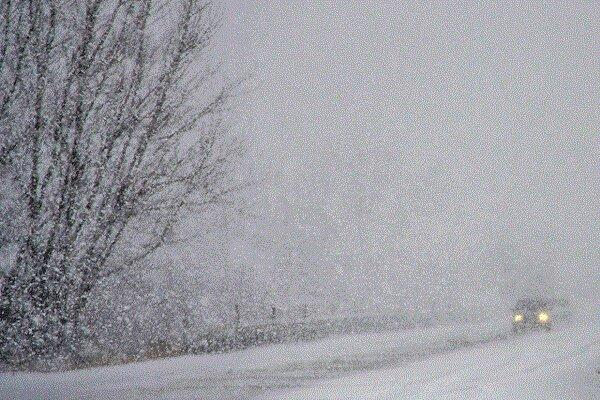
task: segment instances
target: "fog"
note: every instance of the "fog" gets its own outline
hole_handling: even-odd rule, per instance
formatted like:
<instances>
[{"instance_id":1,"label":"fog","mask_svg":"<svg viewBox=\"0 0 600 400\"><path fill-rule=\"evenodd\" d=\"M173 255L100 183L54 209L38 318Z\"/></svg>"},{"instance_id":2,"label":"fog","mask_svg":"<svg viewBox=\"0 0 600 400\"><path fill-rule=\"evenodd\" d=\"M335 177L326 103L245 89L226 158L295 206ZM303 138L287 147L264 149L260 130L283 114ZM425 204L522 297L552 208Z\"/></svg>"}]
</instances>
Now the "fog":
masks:
<instances>
[{"instance_id":1,"label":"fog","mask_svg":"<svg viewBox=\"0 0 600 400\"><path fill-rule=\"evenodd\" d=\"M575 300L596 299L600 284L600 140L599 9L592 3L578 5L558 4L400 4L396 2L342 2L285 3L274 1L228 1L226 7L224 40L229 72L250 76L236 127L249 140L252 171L261 181L251 197L261 216L245 223L260 243L285 242L305 258L301 274L287 270L292 286L310 285L323 298L339 297L340 301L370 307L433 308L441 299L447 308L489 307L532 291L551 291ZM248 257L252 245L239 247L257 273L287 272L259 251Z\"/></svg>"},{"instance_id":2,"label":"fog","mask_svg":"<svg viewBox=\"0 0 600 400\"><path fill-rule=\"evenodd\" d=\"M493 397L514 398L596 398L600 381L600 87L600 8L596 2L457 2L221 0L190 0L36 2L17 0L0 5L0 398L256 398L268 398L391 398Z\"/></svg>"}]
</instances>

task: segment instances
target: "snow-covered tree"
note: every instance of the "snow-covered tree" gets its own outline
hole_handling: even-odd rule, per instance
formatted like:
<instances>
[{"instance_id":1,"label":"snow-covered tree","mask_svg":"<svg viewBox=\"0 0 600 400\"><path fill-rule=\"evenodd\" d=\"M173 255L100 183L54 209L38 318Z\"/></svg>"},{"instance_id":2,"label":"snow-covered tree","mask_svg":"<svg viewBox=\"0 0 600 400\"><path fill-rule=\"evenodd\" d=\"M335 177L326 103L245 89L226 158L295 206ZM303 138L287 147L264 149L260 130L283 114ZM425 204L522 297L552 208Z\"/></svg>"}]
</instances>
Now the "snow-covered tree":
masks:
<instances>
[{"instance_id":1,"label":"snow-covered tree","mask_svg":"<svg viewBox=\"0 0 600 400\"><path fill-rule=\"evenodd\" d=\"M237 186L229 171L240 148L228 139L222 113L232 88L222 80L209 56L211 40L221 20L211 2L192 0L83 0L65 1L9 0L0 3L0 211L0 247L11 254L1 260L6 276L0 299L0 346L2 358L17 364L70 353L80 331L79 320L92 292L102 280L123 269L140 262L164 245L183 213L215 202Z\"/></svg>"}]
</instances>

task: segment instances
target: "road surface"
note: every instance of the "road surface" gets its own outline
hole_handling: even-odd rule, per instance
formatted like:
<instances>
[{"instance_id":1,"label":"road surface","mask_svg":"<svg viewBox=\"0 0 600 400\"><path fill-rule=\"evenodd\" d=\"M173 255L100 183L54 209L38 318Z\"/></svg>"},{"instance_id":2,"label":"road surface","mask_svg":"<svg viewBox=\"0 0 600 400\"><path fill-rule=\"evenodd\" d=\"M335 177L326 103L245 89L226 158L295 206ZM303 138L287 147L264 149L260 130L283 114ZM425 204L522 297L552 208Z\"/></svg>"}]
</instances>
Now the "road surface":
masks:
<instances>
[{"instance_id":1,"label":"road surface","mask_svg":"<svg viewBox=\"0 0 600 400\"><path fill-rule=\"evenodd\" d=\"M0 374L0 399L123 399L417 399L494 399L600 399L600 376L596 370L600 365L600 330L596 320L585 323L564 325L549 333L534 333L515 337L507 334L505 327L471 324L448 325L405 331L339 336L312 342L265 346L226 354L180 357L133 364L60 373L42 374L34 373Z\"/></svg>"}]
</instances>

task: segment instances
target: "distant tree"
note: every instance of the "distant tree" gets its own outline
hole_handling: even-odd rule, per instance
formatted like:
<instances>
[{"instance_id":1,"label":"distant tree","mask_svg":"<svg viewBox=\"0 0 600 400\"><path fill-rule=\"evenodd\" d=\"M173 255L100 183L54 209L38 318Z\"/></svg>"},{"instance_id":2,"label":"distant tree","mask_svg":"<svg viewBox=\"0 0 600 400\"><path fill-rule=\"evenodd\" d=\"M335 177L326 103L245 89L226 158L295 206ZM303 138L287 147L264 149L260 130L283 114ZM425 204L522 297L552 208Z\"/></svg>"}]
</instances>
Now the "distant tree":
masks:
<instances>
[{"instance_id":1,"label":"distant tree","mask_svg":"<svg viewBox=\"0 0 600 400\"><path fill-rule=\"evenodd\" d=\"M79 0L69 1L8 0L0 2L0 209L11 217L0 218L0 247L15 247L14 256L3 260L6 277L0 296L0 349L3 360L20 364L43 358L51 359L73 352L81 315L94 288L106 277L143 260L165 244L183 213L218 201L237 187L230 170L241 147L229 140L222 116L233 88L222 80L208 55L212 39L221 22L211 2L192 0Z\"/></svg>"}]
</instances>

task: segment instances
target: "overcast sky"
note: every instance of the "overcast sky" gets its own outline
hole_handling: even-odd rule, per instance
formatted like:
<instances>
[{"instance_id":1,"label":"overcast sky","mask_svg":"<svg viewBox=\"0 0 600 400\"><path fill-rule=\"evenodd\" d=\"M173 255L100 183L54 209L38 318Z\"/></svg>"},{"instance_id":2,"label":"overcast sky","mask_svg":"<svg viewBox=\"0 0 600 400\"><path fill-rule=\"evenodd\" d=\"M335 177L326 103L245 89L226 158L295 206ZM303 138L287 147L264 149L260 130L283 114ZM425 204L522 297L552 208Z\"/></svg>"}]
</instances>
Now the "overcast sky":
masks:
<instances>
[{"instance_id":1,"label":"overcast sky","mask_svg":"<svg viewBox=\"0 0 600 400\"><path fill-rule=\"evenodd\" d=\"M227 0L223 40L229 74L252 74L249 93L242 99L237 128L248 140L256 174L266 179L255 200L265 207L270 233L299 228L303 239L332 279L339 278L381 294L409 296L412 290L423 290L446 296L454 294L461 303L475 278L487 285L496 284L496 272L480 262L494 242L512 242L521 264L531 271L553 274L563 287L593 293L600 288L600 12L597 2L572 4L540 2L498 3L345 1L307 1ZM400 294L397 285L408 280L414 283Z\"/></svg>"}]
</instances>

